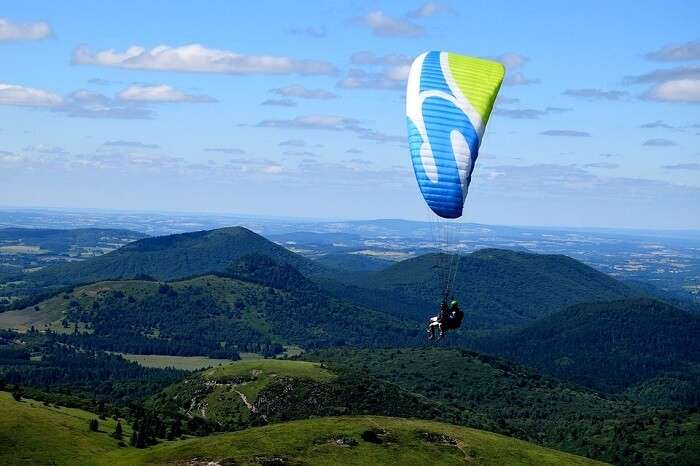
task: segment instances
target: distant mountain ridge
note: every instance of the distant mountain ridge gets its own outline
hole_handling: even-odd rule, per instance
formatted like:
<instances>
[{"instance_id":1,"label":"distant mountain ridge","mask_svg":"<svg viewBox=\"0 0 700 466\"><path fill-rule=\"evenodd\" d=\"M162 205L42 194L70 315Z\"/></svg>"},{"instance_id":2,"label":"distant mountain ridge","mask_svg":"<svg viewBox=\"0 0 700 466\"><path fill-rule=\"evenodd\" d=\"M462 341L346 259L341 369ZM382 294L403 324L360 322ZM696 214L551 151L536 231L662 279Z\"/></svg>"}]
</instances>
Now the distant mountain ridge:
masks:
<instances>
[{"instance_id":1,"label":"distant mountain ridge","mask_svg":"<svg viewBox=\"0 0 700 466\"><path fill-rule=\"evenodd\" d=\"M314 262L288 250L243 227L226 228L142 239L129 244L108 254L79 263L58 264L27 275L29 279L42 283L57 284L71 284L92 282L109 279L132 278L145 275L162 280L173 280L207 273L224 271L233 262L245 254L258 253L267 255L279 262L290 264L306 274L317 273L322 267Z\"/></svg>"}]
</instances>

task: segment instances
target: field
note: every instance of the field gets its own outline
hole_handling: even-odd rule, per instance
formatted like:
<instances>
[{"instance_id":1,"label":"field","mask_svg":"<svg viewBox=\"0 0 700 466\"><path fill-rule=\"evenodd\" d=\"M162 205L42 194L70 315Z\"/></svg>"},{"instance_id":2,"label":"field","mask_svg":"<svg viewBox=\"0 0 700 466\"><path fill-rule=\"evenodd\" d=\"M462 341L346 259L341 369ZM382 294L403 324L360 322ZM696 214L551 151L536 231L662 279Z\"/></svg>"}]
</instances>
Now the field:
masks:
<instances>
[{"instance_id":1,"label":"field","mask_svg":"<svg viewBox=\"0 0 700 466\"><path fill-rule=\"evenodd\" d=\"M226 359L209 358L205 356L181 356L159 355L146 355L127 353L116 353L128 360L135 362L144 367L163 368L171 367L177 369L192 371L229 364L235 361ZM285 346L285 351L278 357L289 356L296 356L304 353L301 348L294 346ZM240 352L240 358L245 361L252 360L259 360L264 359L262 355L258 353L246 352Z\"/></svg>"},{"instance_id":2,"label":"field","mask_svg":"<svg viewBox=\"0 0 700 466\"><path fill-rule=\"evenodd\" d=\"M175 464L202 465L226 464L253 465L283 459L286 464L329 465L401 464L412 465L436 464L447 465L592 465L601 463L486 432L434 422L370 416L322 418L278 424L232 433L167 442L143 450L120 446L108 435L114 428L114 421L100 421L100 432L90 432L87 422L95 416L82 410L49 407L31 400L16 402L5 392L0 392L0 410L4 415L0 417L0 464L110 465ZM131 434L124 423L126 439Z\"/></svg>"},{"instance_id":3,"label":"field","mask_svg":"<svg viewBox=\"0 0 700 466\"><path fill-rule=\"evenodd\" d=\"M60 323L64 316L64 311L58 306L52 306L37 312L33 307L17 310L7 311L0 313L0 329L4 329L11 328L20 331L27 331L33 326L39 330L50 328L54 331L59 333L69 331L73 331L74 328L64 329ZM58 299L54 298L51 300L58 302Z\"/></svg>"},{"instance_id":4,"label":"field","mask_svg":"<svg viewBox=\"0 0 700 466\"><path fill-rule=\"evenodd\" d=\"M145 355L125 353L116 353L128 360L135 362L144 367L163 368L171 367L177 369L192 371L213 367L233 362L232 360L226 359L221 359L209 358L205 356L181 356L159 355Z\"/></svg>"}]
</instances>

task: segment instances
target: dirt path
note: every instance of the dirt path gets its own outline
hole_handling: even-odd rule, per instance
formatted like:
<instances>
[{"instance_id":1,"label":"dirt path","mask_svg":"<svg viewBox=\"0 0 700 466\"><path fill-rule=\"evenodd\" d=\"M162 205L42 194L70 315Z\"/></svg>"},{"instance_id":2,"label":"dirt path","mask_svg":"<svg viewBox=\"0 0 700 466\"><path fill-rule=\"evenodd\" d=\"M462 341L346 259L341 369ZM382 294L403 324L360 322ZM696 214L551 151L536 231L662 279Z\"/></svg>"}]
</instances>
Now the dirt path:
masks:
<instances>
[{"instance_id":1,"label":"dirt path","mask_svg":"<svg viewBox=\"0 0 700 466\"><path fill-rule=\"evenodd\" d=\"M237 390L234 390L240 397L243 402L252 413L256 413L257 411L255 407L247 398L243 393Z\"/></svg>"},{"instance_id":2,"label":"dirt path","mask_svg":"<svg viewBox=\"0 0 700 466\"><path fill-rule=\"evenodd\" d=\"M234 389L234 390L240 397L242 401L250 411L252 413L257 413L257 410L253 403L251 403L243 393L239 391ZM266 423L268 420L267 416L263 414L261 417Z\"/></svg>"}]
</instances>

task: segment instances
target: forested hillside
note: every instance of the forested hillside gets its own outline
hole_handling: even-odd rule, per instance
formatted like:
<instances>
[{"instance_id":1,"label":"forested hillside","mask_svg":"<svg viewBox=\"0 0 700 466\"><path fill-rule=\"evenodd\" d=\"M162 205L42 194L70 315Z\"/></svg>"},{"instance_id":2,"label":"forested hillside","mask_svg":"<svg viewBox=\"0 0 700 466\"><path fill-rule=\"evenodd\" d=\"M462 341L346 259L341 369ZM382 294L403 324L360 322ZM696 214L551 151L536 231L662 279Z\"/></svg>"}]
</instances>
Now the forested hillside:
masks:
<instances>
[{"instance_id":1,"label":"forested hillside","mask_svg":"<svg viewBox=\"0 0 700 466\"><path fill-rule=\"evenodd\" d=\"M423 332L417 323L386 316L382 313L343 302L328 295L289 265L279 264L263 255L245 256L224 274L201 276L173 282L161 282L146 280L105 281L79 287L58 295L29 308L0 314L0 328L13 326L5 324L25 320L41 330L48 324L67 343L103 350L147 354L202 355L235 359L239 351L251 351L269 355L281 353L283 344L292 344L308 348L345 345L416 345L423 341Z\"/></svg>"},{"instance_id":2,"label":"forested hillside","mask_svg":"<svg viewBox=\"0 0 700 466\"><path fill-rule=\"evenodd\" d=\"M169 369L145 368L117 356L101 352L74 348L61 343L55 335L31 331L23 334L0 330L0 389L13 390L21 395L58 403L64 406L76 406L95 411L105 411L109 405L124 407L132 403L136 403L186 376L185 372Z\"/></svg>"},{"instance_id":3,"label":"forested hillside","mask_svg":"<svg viewBox=\"0 0 700 466\"><path fill-rule=\"evenodd\" d=\"M442 254L428 254L400 262L386 269L352 280L349 287L328 281L326 287L338 296L371 307L388 310L407 317L424 318L430 310L435 310L442 292L440 273L445 267L455 267L456 271L452 293L459 299L466 314L467 328L491 328L522 325L576 303L617 299L642 295L641 291L633 289L596 270L568 257L559 255L544 255L493 249L485 249L459 257L458 264L452 262L458 259Z\"/></svg>"},{"instance_id":4,"label":"forested hillside","mask_svg":"<svg viewBox=\"0 0 700 466\"><path fill-rule=\"evenodd\" d=\"M700 319L663 302L650 299L634 299L576 305L544 318L521 330L496 336L479 347L541 370L550 375L608 392L619 392L644 381L648 390L655 384L663 383L671 398L666 401L689 405L699 405L700 398ZM663 381L651 382L656 377L663 377ZM679 389L672 388L673 380Z\"/></svg>"},{"instance_id":5,"label":"forested hillside","mask_svg":"<svg viewBox=\"0 0 700 466\"><path fill-rule=\"evenodd\" d=\"M306 356L309 360L321 362L336 372L362 373L390 382L407 391L422 395L445 406L445 413L449 413L449 407L455 407L461 416L451 422L477 427L613 463L634 465L695 464L700 460L700 417L695 410L669 410L646 406L627 398L607 395L541 376L533 371L501 359L457 349L417 349L374 350L334 349L320 351Z\"/></svg>"}]
</instances>

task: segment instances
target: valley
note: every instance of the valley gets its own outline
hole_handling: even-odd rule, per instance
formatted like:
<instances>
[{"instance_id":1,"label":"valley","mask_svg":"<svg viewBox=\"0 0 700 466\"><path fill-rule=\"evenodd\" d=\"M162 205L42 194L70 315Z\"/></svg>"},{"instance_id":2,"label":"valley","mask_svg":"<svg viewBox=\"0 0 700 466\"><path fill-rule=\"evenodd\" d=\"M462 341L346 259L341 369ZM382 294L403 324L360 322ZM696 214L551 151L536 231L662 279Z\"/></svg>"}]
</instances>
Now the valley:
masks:
<instances>
[{"instance_id":1,"label":"valley","mask_svg":"<svg viewBox=\"0 0 700 466\"><path fill-rule=\"evenodd\" d=\"M0 316L0 387L32 406L79 409L106 419L122 419L132 433L125 446L104 454L113 461L159 462L168 459L253 461L238 450L218 447L218 439L230 436L231 445L262 428L269 439L274 431L298 444L292 452L272 449L266 455L285 457L286 464L322 462L318 437L296 437L284 426L299 425L292 432L338 428L326 461L360 461L364 454L383 462L381 450L393 444L362 440L369 419L382 419L399 449L444 458L445 464L469 457L481 464L508 464L508 457L464 453L458 447L468 427L612 464L691 464L700 457L699 400L694 395L700 385L700 351L696 337L699 326L692 302L619 280L566 256L499 249L481 249L455 258L446 254L427 253L379 267L351 270L336 262L300 255L243 227L140 239L94 258L51 265L14 277L15 298ZM457 264L453 291L467 314L464 327L433 347L427 347L423 327L426 313L433 311L440 288L437 272L446 262Z\"/></svg>"}]
</instances>

